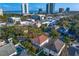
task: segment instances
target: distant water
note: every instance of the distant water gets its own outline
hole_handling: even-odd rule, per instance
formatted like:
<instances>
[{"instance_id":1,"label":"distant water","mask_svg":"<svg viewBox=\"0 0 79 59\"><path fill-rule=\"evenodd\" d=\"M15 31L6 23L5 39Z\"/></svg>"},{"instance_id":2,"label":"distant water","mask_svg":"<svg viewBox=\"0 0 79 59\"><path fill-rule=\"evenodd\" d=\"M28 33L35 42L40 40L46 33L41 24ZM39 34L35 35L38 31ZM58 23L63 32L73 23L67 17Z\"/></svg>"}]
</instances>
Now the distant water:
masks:
<instances>
[{"instance_id":1,"label":"distant water","mask_svg":"<svg viewBox=\"0 0 79 59\"><path fill-rule=\"evenodd\" d=\"M22 14L22 10L20 11L3 11L5 15L6 14ZM33 11L32 10L28 12L30 13L30 14L39 12L37 10Z\"/></svg>"},{"instance_id":2,"label":"distant water","mask_svg":"<svg viewBox=\"0 0 79 59\"><path fill-rule=\"evenodd\" d=\"M22 14L22 10L20 11L3 11L4 14ZM37 13L39 12L36 10L34 10L36 11L33 10L29 11L30 14Z\"/></svg>"},{"instance_id":3,"label":"distant water","mask_svg":"<svg viewBox=\"0 0 79 59\"><path fill-rule=\"evenodd\" d=\"M4 14L22 14L22 11L3 11Z\"/></svg>"}]
</instances>

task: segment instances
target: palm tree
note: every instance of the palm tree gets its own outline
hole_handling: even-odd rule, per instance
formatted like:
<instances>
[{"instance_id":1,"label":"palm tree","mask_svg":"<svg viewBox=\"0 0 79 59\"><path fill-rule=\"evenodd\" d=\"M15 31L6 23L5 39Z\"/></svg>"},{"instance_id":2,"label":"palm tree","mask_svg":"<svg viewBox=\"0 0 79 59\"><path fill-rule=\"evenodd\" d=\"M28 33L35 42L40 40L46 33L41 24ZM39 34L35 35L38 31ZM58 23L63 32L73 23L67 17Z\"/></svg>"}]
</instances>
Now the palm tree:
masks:
<instances>
[{"instance_id":1,"label":"palm tree","mask_svg":"<svg viewBox=\"0 0 79 59\"><path fill-rule=\"evenodd\" d=\"M59 33L54 29L53 28L49 34L53 41L54 41L59 38Z\"/></svg>"},{"instance_id":2,"label":"palm tree","mask_svg":"<svg viewBox=\"0 0 79 59\"><path fill-rule=\"evenodd\" d=\"M69 38L66 34L66 36L64 36L64 42L68 44L69 42L70 44L70 36Z\"/></svg>"},{"instance_id":3,"label":"palm tree","mask_svg":"<svg viewBox=\"0 0 79 59\"><path fill-rule=\"evenodd\" d=\"M69 22L67 18L61 18L60 21L58 21L57 25L60 26L68 27Z\"/></svg>"}]
</instances>

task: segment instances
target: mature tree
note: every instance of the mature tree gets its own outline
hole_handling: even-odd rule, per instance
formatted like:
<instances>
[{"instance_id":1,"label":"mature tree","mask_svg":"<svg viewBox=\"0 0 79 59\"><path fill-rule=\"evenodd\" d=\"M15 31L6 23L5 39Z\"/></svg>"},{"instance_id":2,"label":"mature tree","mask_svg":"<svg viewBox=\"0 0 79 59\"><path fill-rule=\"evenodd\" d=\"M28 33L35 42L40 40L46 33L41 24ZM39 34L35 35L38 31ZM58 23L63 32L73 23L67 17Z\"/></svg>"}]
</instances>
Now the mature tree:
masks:
<instances>
[{"instance_id":1,"label":"mature tree","mask_svg":"<svg viewBox=\"0 0 79 59\"><path fill-rule=\"evenodd\" d=\"M71 42L71 38L69 36L65 35L64 37L64 41L67 45L68 44Z\"/></svg>"},{"instance_id":2,"label":"mature tree","mask_svg":"<svg viewBox=\"0 0 79 59\"><path fill-rule=\"evenodd\" d=\"M54 29L52 29L50 33L50 36L52 39L54 41L59 38L59 33Z\"/></svg>"},{"instance_id":3,"label":"mature tree","mask_svg":"<svg viewBox=\"0 0 79 59\"><path fill-rule=\"evenodd\" d=\"M43 32L47 27L47 24L45 24L40 27Z\"/></svg>"},{"instance_id":4,"label":"mature tree","mask_svg":"<svg viewBox=\"0 0 79 59\"><path fill-rule=\"evenodd\" d=\"M7 21L8 16L0 16L0 21L5 22Z\"/></svg>"},{"instance_id":5,"label":"mature tree","mask_svg":"<svg viewBox=\"0 0 79 59\"><path fill-rule=\"evenodd\" d=\"M22 45L26 48L28 48L29 42L25 41L26 42L21 42Z\"/></svg>"},{"instance_id":6,"label":"mature tree","mask_svg":"<svg viewBox=\"0 0 79 59\"><path fill-rule=\"evenodd\" d=\"M30 52L35 53L36 51L36 49L30 42L26 41L25 42L21 42L21 43L27 50L28 48Z\"/></svg>"},{"instance_id":7,"label":"mature tree","mask_svg":"<svg viewBox=\"0 0 79 59\"><path fill-rule=\"evenodd\" d=\"M69 24L69 20L66 18L61 18L60 21L57 22L57 25L60 26L68 27Z\"/></svg>"},{"instance_id":8,"label":"mature tree","mask_svg":"<svg viewBox=\"0 0 79 59\"><path fill-rule=\"evenodd\" d=\"M14 26L4 26L3 28L2 26L1 36L2 38L7 40L9 38L13 38L13 42L14 44L18 43L17 36L23 36L23 33L21 28Z\"/></svg>"},{"instance_id":9,"label":"mature tree","mask_svg":"<svg viewBox=\"0 0 79 59\"><path fill-rule=\"evenodd\" d=\"M41 29L42 28L38 28L29 26L28 29L28 33L26 34L28 38L34 38L44 33L43 32Z\"/></svg>"}]
</instances>

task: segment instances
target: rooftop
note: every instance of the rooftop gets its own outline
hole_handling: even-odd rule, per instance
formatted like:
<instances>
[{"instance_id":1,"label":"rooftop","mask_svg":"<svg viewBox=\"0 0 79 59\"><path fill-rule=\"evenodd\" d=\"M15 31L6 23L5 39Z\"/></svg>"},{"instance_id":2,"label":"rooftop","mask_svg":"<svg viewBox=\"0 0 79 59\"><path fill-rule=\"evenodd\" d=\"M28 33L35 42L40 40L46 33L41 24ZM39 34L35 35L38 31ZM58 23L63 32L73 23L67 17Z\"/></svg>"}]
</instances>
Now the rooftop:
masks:
<instances>
[{"instance_id":1,"label":"rooftop","mask_svg":"<svg viewBox=\"0 0 79 59\"><path fill-rule=\"evenodd\" d=\"M0 56L8 56L16 52L15 46L11 43L5 45L1 47L0 48Z\"/></svg>"},{"instance_id":2,"label":"rooftop","mask_svg":"<svg viewBox=\"0 0 79 59\"><path fill-rule=\"evenodd\" d=\"M22 41L26 41L26 38L22 36L18 36L17 39L21 42Z\"/></svg>"},{"instance_id":3,"label":"rooftop","mask_svg":"<svg viewBox=\"0 0 79 59\"><path fill-rule=\"evenodd\" d=\"M4 46L6 43L4 40L0 39L0 47Z\"/></svg>"},{"instance_id":4,"label":"rooftop","mask_svg":"<svg viewBox=\"0 0 79 59\"><path fill-rule=\"evenodd\" d=\"M63 45L64 44L61 40L57 39L54 43L52 40L48 40L50 41L45 45L44 46L44 47L57 53L59 52Z\"/></svg>"},{"instance_id":5,"label":"rooftop","mask_svg":"<svg viewBox=\"0 0 79 59\"><path fill-rule=\"evenodd\" d=\"M71 56L79 56L79 43L73 43L73 44L69 46L68 51L68 55Z\"/></svg>"},{"instance_id":6,"label":"rooftop","mask_svg":"<svg viewBox=\"0 0 79 59\"><path fill-rule=\"evenodd\" d=\"M33 39L36 43L40 44L44 42L46 40L47 40L48 37L45 35L43 34Z\"/></svg>"}]
</instances>

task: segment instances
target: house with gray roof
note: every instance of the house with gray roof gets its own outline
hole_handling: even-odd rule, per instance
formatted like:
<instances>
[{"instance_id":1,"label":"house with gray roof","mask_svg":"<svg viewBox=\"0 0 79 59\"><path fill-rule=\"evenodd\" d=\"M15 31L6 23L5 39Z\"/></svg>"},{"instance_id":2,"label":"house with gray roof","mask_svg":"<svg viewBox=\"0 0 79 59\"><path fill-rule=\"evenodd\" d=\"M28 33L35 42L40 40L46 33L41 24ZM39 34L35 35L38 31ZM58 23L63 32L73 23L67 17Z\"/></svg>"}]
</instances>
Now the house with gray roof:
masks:
<instances>
[{"instance_id":1,"label":"house with gray roof","mask_svg":"<svg viewBox=\"0 0 79 59\"><path fill-rule=\"evenodd\" d=\"M8 44L1 46L0 47L0 56L12 56L16 54L17 54L15 47L13 44L14 43L8 43Z\"/></svg>"},{"instance_id":2,"label":"house with gray roof","mask_svg":"<svg viewBox=\"0 0 79 59\"><path fill-rule=\"evenodd\" d=\"M71 45L68 49L68 55L71 56L79 56L79 43L75 43Z\"/></svg>"},{"instance_id":3,"label":"house with gray roof","mask_svg":"<svg viewBox=\"0 0 79 59\"><path fill-rule=\"evenodd\" d=\"M45 45L43 47L45 48L43 49L45 52L45 54L55 56L59 56L63 50L65 46L64 42L60 41L62 40L57 39L54 43L52 40L48 40L50 41Z\"/></svg>"}]
</instances>

